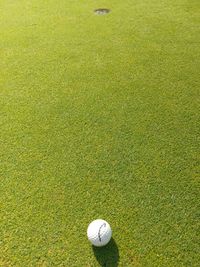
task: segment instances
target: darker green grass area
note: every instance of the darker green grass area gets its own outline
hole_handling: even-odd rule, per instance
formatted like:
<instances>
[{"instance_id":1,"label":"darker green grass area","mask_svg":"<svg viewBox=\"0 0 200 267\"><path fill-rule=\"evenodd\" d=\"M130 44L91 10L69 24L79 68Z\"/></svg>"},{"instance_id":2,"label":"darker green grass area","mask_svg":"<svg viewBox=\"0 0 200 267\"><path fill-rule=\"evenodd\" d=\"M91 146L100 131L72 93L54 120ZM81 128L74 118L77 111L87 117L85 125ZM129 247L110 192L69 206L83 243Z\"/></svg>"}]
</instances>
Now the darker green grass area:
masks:
<instances>
[{"instance_id":1,"label":"darker green grass area","mask_svg":"<svg viewBox=\"0 0 200 267\"><path fill-rule=\"evenodd\" d=\"M119 262L119 252L118 247L114 239L112 237L109 243L109 244L104 247L98 247L92 246L93 252L100 266L104 266L117 267Z\"/></svg>"},{"instance_id":2,"label":"darker green grass area","mask_svg":"<svg viewBox=\"0 0 200 267\"><path fill-rule=\"evenodd\" d=\"M199 156L199 71L200 44L199 17L200 6L197 0L166 0L82 1L26 0L12 1L0 0L0 169L0 266L5 267L50 266L91 267L100 266L113 267L117 266L128 267L148 266L177 267L199 266L199 176L200 171ZM88 224L96 218L106 219L113 229L113 240L104 248L93 248L87 240L86 231ZM107 8L112 11L107 15L99 16L92 12L98 8Z\"/></svg>"}]
</instances>

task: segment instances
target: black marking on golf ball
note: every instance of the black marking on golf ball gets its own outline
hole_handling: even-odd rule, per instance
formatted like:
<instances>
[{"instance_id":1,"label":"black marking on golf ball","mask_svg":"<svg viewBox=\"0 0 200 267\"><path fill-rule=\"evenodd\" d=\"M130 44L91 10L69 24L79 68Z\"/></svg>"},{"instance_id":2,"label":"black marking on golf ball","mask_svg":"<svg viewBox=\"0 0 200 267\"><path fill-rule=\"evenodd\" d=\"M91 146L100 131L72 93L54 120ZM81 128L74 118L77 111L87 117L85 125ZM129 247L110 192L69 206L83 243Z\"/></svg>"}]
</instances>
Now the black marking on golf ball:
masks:
<instances>
[{"instance_id":1,"label":"black marking on golf ball","mask_svg":"<svg viewBox=\"0 0 200 267\"><path fill-rule=\"evenodd\" d=\"M111 11L109 9L105 8L100 8L95 10L94 9L94 13L98 15L104 15L109 13Z\"/></svg>"},{"instance_id":2,"label":"black marking on golf ball","mask_svg":"<svg viewBox=\"0 0 200 267\"><path fill-rule=\"evenodd\" d=\"M101 231L102 227L106 227L106 223L104 223L99 227L98 236L100 243L101 241Z\"/></svg>"}]
</instances>

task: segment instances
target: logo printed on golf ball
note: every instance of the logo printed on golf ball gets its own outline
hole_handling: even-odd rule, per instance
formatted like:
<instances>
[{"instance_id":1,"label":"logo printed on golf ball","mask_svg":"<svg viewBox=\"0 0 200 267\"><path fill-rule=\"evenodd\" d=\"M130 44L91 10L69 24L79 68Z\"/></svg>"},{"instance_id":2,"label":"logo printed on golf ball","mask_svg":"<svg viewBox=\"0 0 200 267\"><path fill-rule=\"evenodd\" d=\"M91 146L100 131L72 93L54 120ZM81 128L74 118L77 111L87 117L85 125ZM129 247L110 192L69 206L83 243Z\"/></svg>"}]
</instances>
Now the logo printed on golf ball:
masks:
<instances>
[{"instance_id":1,"label":"logo printed on golf ball","mask_svg":"<svg viewBox=\"0 0 200 267\"><path fill-rule=\"evenodd\" d=\"M105 246L110 240L112 235L112 231L110 226L109 223L104 220L100 219L99 219L92 221L89 225L87 231L87 235L89 240L93 245L98 247Z\"/></svg>"},{"instance_id":2,"label":"logo printed on golf ball","mask_svg":"<svg viewBox=\"0 0 200 267\"><path fill-rule=\"evenodd\" d=\"M104 223L100 226L98 234L99 240L101 243L101 231L102 227L106 227L106 223Z\"/></svg>"}]
</instances>

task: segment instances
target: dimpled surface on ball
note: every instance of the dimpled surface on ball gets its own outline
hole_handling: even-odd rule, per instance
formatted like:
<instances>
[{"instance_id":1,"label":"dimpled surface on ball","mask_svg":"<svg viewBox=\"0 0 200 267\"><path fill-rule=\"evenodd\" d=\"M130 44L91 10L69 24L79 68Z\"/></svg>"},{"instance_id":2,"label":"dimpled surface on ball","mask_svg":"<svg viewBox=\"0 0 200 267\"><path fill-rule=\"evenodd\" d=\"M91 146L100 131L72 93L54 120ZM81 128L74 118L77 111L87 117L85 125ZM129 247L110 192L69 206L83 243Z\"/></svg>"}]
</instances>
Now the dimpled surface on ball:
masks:
<instances>
[{"instance_id":1,"label":"dimpled surface on ball","mask_svg":"<svg viewBox=\"0 0 200 267\"><path fill-rule=\"evenodd\" d=\"M112 231L110 226L109 223L104 220L100 219L99 219L92 221L89 225L87 231L87 235L89 240L93 245L98 247L105 246L110 240L112 235Z\"/></svg>"}]
</instances>

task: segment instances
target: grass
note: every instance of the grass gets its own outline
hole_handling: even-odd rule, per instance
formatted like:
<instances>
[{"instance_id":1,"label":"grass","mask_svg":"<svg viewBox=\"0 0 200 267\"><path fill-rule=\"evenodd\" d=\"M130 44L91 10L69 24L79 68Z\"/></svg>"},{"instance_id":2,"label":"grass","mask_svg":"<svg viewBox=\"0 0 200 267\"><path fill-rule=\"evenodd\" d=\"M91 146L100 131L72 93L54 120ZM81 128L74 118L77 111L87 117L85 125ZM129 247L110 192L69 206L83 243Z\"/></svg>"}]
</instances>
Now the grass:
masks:
<instances>
[{"instance_id":1,"label":"grass","mask_svg":"<svg viewBox=\"0 0 200 267\"><path fill-rule=\"evenodd\" d=\"M105 266L109 267L154 266L181 267L200 266L198 231L199 223L199 78L200 35L199 28L199 12L200 6L198 0L147 0L73 1L55 0L11 1L0 0L0 136L0 266L55 266L86 267ZM88 224L95 218L103 218L111 224L114 238L107 248L99 249L92 248L87 240L86 231ZM94 15L93 10L100 7L110 8L112 12L105 16Z\"/></svg>"}]
</instances>

